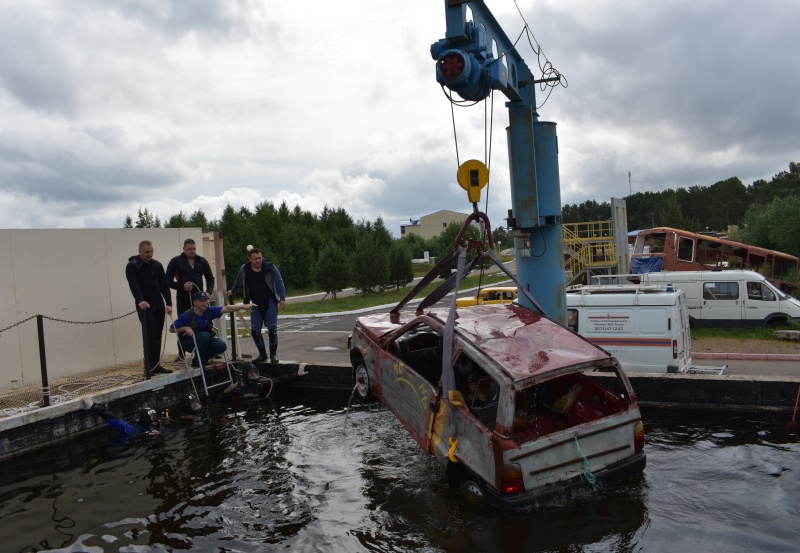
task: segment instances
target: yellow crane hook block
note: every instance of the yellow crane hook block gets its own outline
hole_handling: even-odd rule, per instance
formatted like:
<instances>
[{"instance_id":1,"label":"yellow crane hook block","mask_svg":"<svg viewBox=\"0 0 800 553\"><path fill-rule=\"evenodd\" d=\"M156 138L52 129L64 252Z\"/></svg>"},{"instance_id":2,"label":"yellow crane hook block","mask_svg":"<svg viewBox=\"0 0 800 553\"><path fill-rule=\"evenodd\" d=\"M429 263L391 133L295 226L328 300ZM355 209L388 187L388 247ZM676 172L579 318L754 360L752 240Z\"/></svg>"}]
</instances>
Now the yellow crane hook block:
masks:
<instances>
[{"instance_id":1,"label":"yellow crane hook block","mask_svg":"<svg viewBox=\"0 0 800 553\"><path fill-rule=\"evenodd\" d=\"M488 184L489 178L489 171L485 164L480 161L472 159L464 162L459 168L457 172L457 180L460 186L468 192L468 198L471 203L476 203L480 201L480 191Z\"/></svg>"}]
</instances>

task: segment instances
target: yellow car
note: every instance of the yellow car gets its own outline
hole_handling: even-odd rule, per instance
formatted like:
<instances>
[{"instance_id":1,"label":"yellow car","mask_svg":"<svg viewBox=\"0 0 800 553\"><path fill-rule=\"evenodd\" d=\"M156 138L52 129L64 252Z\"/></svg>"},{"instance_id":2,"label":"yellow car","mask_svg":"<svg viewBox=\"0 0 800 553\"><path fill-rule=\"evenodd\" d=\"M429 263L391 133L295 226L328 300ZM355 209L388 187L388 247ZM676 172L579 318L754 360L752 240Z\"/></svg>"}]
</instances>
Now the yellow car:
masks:
<instances>
[{"instance_id":1,"label":"yellow car","mask_svg":"<svg viewBox=\"0 0 800 553\"><path fill-rule=\"evenodd\" d=\"M482 289L475 297L458 298L456 301L456 307L465 307L486 304L501 304L510 303L517 300L518 293L516 287L488 287Z\"/></svg>"}]
</instances>

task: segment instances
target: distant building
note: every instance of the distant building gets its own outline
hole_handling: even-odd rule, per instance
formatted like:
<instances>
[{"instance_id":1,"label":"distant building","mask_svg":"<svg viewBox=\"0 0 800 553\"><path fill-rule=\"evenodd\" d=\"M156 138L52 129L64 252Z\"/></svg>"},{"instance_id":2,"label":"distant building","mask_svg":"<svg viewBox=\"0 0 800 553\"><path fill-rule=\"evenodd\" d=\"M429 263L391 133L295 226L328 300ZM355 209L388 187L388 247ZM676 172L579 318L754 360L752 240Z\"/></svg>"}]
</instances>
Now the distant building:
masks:
<instances>
[{"instance_id":1,"label":"distant building","mask_svg":"<svg viewBox=\"0 0 800 553\"><path fill-rule=\"evenodd\" d=\"M427 240L438 236L452 222L463 224L470 215L448 210L441 210L434 213L420 217L420 219L409 219L409 223L401 225L400 233L401 237L407 236L411 234L415 234Z\"/></svg>"}]
</instances>

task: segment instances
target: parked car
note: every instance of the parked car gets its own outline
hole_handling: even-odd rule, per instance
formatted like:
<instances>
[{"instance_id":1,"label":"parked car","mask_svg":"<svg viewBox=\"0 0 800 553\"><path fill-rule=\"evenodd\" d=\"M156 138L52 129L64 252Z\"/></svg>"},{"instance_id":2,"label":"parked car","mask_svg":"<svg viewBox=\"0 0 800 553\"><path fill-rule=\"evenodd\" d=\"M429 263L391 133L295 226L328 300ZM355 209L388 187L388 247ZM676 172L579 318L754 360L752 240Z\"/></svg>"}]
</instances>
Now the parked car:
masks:
<instances>
[{"instance_id":1,"label":"parked car","mask_svg":"<svg viewBox=\"0 0 800 553\"><path fill-rule=\"evenodd\" d=\"M517 300L518 293L516 287L488 287L480 290L478 294L472 297L458 298L456 300L457 307L463 307L486 304L499 304L510 303Z\"/></svg>"},{"instance_id":2,"label":"parked car","mask_svg":"<svg viewBox=\"0 0 800 553\"><path fill-rule=\"evenodd\" d=\"M610 354L540 314L516 304L478 306L458 311L449 343L445 343L448 310L434 310L418 314L405 312L364 316L357 320L352 336L350 356L354 371L356 398L361 401L379 400L393 413L422 449L432 454L446 468L450 482L488 504L513 511L529 511L554 498L561 498L598 487L607 487L642 472L645 466L644 430L636 399L624 371ZM446 350L453 354L445 360Z\"/></svg>"}]
</instances>

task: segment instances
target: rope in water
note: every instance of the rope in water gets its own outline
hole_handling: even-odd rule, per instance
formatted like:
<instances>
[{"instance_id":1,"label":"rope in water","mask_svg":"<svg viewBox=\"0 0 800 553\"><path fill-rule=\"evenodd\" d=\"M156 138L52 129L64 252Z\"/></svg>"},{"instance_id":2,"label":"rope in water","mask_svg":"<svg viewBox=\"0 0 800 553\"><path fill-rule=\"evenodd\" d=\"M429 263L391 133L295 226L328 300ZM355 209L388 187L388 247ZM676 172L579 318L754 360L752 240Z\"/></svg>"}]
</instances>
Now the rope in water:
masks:
<instances>
[{"instance_id":1,"label":"rope in water","mask_svg":"<svg viewBox=\"0 0 800 553\"><path fill-rule=\"evenodd\" d=\"M583 476L592 487L596 489L596 476L591 472L589 463L587 458L583 453L579 443L577 435L574 437L577 451L583 462Z\"/></svg>"}]
</instances>

